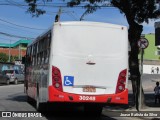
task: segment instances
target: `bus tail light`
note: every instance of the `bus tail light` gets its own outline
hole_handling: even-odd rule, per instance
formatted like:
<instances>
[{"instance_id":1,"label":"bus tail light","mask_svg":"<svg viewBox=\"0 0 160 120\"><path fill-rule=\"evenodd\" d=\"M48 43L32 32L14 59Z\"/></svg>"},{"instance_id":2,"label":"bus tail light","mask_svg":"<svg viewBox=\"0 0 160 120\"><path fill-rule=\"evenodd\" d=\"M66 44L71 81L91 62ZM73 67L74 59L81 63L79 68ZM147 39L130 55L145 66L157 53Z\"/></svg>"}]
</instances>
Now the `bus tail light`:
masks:
<instances>
[{"instance_id":1,"label":"bus tail light","mask_svg":"<svg viewBox=\"0 0 160 120\"><path fill-rule=\"evenodd\" d=\"M60 70L56 67L52 66L52 84L54 87L55 88L60 91L64 91L62 89L62 83L61 74Z\"/></svg>"},{"instance_id":2,"label":"bus tail light","mask_svg":"<svg viewBox=\"0 0 160 120\"><path fill-rule=\"evenodd\" d=\"M126 81L127 69L124 69L126 70L121 71L118 78L116 89L116 93L119 93L125 90Z\"/></svg>"}]
</instances>

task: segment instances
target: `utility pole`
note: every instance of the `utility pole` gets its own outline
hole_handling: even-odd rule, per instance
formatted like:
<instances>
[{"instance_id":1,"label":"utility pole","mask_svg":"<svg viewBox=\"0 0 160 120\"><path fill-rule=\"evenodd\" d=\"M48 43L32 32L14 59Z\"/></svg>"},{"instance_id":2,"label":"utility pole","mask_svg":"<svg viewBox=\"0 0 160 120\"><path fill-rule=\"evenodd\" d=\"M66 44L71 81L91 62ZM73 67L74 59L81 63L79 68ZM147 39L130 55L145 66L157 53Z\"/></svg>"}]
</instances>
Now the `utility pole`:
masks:
<instances>
[{"instance_id":1,"label":"utility pole","mask_svg":"<svg viewBox=\"0 0 160 120\"><path fill-rule=\"evenodd\" d=\"M11 50L10 52L11 46L11 41L10 39L9 50L9 58L8 62L11 62L11 56L10 58L11 54Z\"/></svg>"},{"instance_id":2,"label":"utility pole","mask_svg":"<svg viewBox=\"0 0 160 120\"><path fill-rule=\"evenodd\" d=\"M138 46L141 50L141 74L139 84L139 91L138 89L139 95L139 99L138 110L140 111L142 107L142 82L143 68L143 61L144 49L148 47L149 43L147 39L145 38L140 38L142 39L138 40Z\"/></svg>"},{"instance_id":3,"label":"utility pole","mask_svg":"<svg viewBox=\"0 0 160 120\"><path fill-rule=\"evenodd\" d=\"M55 17L55 22L59 22L60 20L60 16L62 12L62 8L60 7L58 12L56 16Z\"/></svg>"},{"instance_id":4,"label":"utility pole","mask_svg":"<svg viewBox=\"0 0 160 120\"><path fill-rule=\"evenodd\" d=\"M144 52L144 48L141 48L141 75L140 80L140 84L139 88L140 86L139 91L139 110L141 110L142 106L142 82L143 68L143 58Z\"/></svg>"},{"instance_id":5,"label":"utility pole","mask_svg":"<svg viewBox=\"0 0 160 120\"><path fill-rule=\"evenodd\" d=\"M20 53L21 55L20 51L21 53L20 48L21 50L20 43L18 47L19 49L19 57L18 57L20 61Z\"/></svg>"}]
</instances>

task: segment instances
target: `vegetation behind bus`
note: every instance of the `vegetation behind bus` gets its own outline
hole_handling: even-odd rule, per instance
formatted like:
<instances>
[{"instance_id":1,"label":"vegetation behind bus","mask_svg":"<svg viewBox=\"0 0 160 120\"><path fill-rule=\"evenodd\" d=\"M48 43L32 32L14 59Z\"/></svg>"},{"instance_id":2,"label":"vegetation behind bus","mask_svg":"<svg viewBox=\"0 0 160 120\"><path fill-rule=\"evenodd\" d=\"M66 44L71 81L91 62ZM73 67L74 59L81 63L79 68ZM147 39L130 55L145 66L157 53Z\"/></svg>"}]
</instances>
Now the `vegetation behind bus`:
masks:
<instances>
[{"instance_id":1,"label":"vegetation behind bus","mask_svg":"<svg viewBox=\"0 0 160 120\"><path fill-rule=\"evenodd\" d=\"M9 58L9 55L8 55L4 53L0 53L0 62L8 62ZM11 54L10 61L11 62L13 62L18 59L18 56L12 56Z\"/></svg>"}]
</instances>

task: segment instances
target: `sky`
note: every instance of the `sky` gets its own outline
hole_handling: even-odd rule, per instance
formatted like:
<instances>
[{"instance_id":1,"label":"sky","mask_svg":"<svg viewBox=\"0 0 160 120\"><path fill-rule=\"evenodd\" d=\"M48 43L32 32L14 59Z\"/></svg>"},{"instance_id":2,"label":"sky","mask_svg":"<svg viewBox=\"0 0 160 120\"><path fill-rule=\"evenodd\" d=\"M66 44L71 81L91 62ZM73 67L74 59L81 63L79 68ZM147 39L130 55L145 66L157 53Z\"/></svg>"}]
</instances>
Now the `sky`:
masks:
<instances>
[{"instance_id":1,"label":"sky","mask_svg":"<svg viewBox=\"0 0 160 120\"><path fill-rule=\"evenodd\" d=\"M26 12L28 7L26 6L20 6L23 5L27 4L22 1L24 0L0 0L0 33L4 33L0 35L0 43L14 43L22 38L12 37L6 36L6 34L24 37L29 38L35 38L46 30L53 25L55 17L59 9L59 7L55 7L56 6L65 5L65 3L62 3L62 0L53 0L57 2L56 3L55 5L54 4L50 2L46 4L53 5L54 5L54 7L52 6L42 6L39 8L46 10L46 14L42 15L38 17L32 17L32 15L31 14ZM128 26L128 24L124 15L120 13L120 12L117 8L111 7L107 7L99 9L97 11L91 14L84 16L84 21L90 21L103 22L116 24ZM79 21L80 18L85 11L85 9L80 7L73 8L63 7L62 8L62 13L60 19L60 21ZM154 24L155 20L151 20L148 24L144 23L143 34L154 33L155 31ZM44 3L40 2L40 5ZM43 0L38 0L41 1L42 1Z\"/></svg>"}]
</instances>

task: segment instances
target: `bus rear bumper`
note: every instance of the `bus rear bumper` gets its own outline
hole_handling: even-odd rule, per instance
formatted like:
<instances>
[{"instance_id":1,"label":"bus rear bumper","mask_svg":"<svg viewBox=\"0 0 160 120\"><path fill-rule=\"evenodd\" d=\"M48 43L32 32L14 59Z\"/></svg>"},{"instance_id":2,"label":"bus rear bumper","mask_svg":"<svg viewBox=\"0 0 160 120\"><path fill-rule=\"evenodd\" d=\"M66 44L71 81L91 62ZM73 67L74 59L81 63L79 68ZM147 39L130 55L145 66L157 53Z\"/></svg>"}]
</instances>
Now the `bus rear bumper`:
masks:
<instances>
[{"instance_id":1,"label":"bus rear bumper","mask_svg":"<svg viewBox=\"0 0 160 120\"><path fill-rule=\"evenodd\" d=\"M69 102L78 103L98 103L115 104L128 104L128 89L126 89L122 92L117 94L111 94L95 95L91 95L75 94L63 92L56 90L53 86L49 86L48 89L49 95L48 102L67 102L71 103Z\"/></svg>"}]
</instances>

